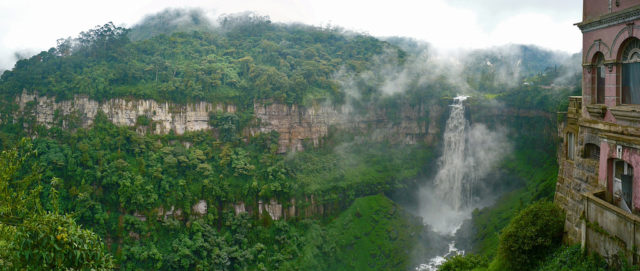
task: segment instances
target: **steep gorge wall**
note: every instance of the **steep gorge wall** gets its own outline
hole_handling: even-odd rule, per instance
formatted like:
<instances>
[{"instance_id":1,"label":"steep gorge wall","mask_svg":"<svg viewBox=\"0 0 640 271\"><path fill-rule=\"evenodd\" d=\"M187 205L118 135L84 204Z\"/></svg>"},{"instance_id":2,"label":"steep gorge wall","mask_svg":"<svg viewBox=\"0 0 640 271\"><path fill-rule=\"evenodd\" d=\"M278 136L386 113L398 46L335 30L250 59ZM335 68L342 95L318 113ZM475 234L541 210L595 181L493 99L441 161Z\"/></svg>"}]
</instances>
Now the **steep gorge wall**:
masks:
<instances>
[{"instance_id":1,"label":"steep gorge wall","mask_svg":"<svg viewBox=\"0 0 640 271\"><path fill-rule=\"evenodd\" d=\"M214 104L202 102L196 104L176 105L165 102L161 103L151 100L140 100L112 99L101 103L83 96L75 96L74 99L57 102L55 98L24 93L16 97L16 101L22 114L33 114L37 123L49 127L54 124L56 115L66 116L77 114L82 127L90 126L99 111L103 111L114 124L125 126L135 126L139 116L146 116L156 124L153 132L157 134L165 134L172 130L179 135L189 131L197 131L211 129L209 125L209 112L220 111L224 112L235 113L236 109L234 105Z\"/></svg>"},{"instance_id":2,"label":"steep gorge wall","mask_svg":"<svg viewBox=\"0 0 640 271\"><path fill-rule=\"evenodd\" d=\"M440 133L443 108L439 105L402 105L393 119L389 118L388 109L371 107L364 112L355 112L349 105L336 106L328 104L320 104L307 107L277 103L255 102L253 108L257 123L244 129L243 134L248 135L277 131L280 135L278 152L298 151L304 148L304 141L317 146L328 133L330 127L362 132L376 140L389 140L396 143L413 144L422 141L432 145ZM58 101L53 98L24 92L14 99L19 108L19 114L34 116L36 124L52 127L61 116L74 116L80 127L90 127L99 111L104 112L109 120L117 125L133 127L137 125L138 117L144 116L153 122L150 132L157 134L165 134L171 131L180 134L191 131L216 130L209 123L209 113L214 112L236 113L237 109L235 105L227 104L202 102L182 105L150 100L122 99L113 99L102 102L95 101L83 96L75 96L72 100ZM143 133L148 130L140 128L136 131ZM69 127L63 119L62 127Z\"/></svg>"}]
</instances>

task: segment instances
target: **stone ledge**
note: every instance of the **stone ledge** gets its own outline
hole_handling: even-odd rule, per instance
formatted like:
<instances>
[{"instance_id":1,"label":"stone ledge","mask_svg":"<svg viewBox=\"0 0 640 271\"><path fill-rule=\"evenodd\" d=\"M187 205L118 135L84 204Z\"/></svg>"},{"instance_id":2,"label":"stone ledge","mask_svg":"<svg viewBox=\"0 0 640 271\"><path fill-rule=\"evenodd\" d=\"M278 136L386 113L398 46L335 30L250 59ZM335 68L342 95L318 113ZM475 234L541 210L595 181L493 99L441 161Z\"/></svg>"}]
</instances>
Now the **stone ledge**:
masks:
<instances>
[{"instance_id":1,"label":"stone ledge","mask_svg":"<svg viewBox=\"0 0 640 271\"><path fill-rule=\"evenodd\" d=\"M640 105L620 105L613 107L609 108L609 110L617 120L618 119L633 121L640 121Z\"/></svg>"},{"instance_id":2,"label":"stone ledge","mask_svg":"<svg viewBox=\"0 0 640 271\"><path fill-rule=\"evenodd\" d=\"M620 24L638 19L640 16L640 7L635 6L618 12L605 14L592 19L575 24L578 26L583 33L605 28L609 26Z\"/></svg>"},{"instance_id":3,"label":"stone ledge","mask_svg":"<svg viewBox=\"0 0 640 271\"><path fill-rule=\"evenodd\" d=\"M589 105L586 105L587 110L592 117L597 118L603 118L606 112L607 108L607 106L602 104L593 104Z\"/></svg>"}]
</instances>

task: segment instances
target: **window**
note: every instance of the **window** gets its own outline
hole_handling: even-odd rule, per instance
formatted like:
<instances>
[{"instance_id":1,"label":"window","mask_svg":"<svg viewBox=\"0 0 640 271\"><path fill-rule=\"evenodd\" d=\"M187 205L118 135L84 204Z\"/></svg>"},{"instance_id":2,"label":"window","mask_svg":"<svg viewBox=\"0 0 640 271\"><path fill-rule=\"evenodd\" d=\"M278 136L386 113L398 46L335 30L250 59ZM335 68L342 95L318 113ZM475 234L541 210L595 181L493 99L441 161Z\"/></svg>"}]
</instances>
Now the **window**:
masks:
<instances>
[{"instance_id":1,"label":"window","mask_svg":"<svg viewBox=\"0 0 640 271\"><path fill-rule=\"evenodd\" d=\"M640 39L634 38L628 42L623 51L622 58L622 98L622 104L640 104Z\"/></svg>"},{"instance_id":2,"label":"window","mask_svg":"<svg viewBox=\"0 0 640 271\"><path fill-rule=\"evenodd\" d=\"M572 160L574 160L575 148L575 144L574 134L572 133L568 133L567 136L567 159Z\"/></svg>"},{"instance_id":3,"label":"window","mask_svg":"<svg viewBox=\"0 0 640 271\"><path fill-rule=\"evenodd\" d=\"M599 161L600 157L600 148L598 145L590 143L587 143L584 148L584 154L583 158L588 159Z\"/></svg>"},{"instance_id":4,"label":"window","mask_svg":"<svg viewBox=\"0 0 640 271\"><path fill-rule=\"evenodd\" d=\"M620 208L630 212L633 206L632 197L633 199L633 167L629 164L624 161L620 160L615 160L613 170L613 186L614 201Z\"/></svg>"},{"instance_id":5,"label":"window","mask_svg":"<svg viewBox=\"0 0 640 271\"><path fill-rule=\"evenodd\" d=\"M594 99L595 103L600 104L604 104L605 88L605 75L606 73L604 63L604 56L599 52L596 56L596 66L595 89L595 95Z\"/></svg>"}]
</instances>

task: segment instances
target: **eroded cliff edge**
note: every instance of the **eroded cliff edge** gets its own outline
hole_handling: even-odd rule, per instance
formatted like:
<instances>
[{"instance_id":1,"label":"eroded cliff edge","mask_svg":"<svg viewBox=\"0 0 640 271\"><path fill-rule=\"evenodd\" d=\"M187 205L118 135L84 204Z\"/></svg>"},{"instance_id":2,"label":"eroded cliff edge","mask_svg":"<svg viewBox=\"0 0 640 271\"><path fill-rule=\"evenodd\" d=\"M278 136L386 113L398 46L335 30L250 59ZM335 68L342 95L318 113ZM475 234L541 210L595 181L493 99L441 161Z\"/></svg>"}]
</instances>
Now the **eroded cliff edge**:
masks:
<instances>
[{"instance_id":1,"label":"eroded cliff edge","mask_svg":"<svg viewBox=\"0 0 640 271\"><path fill-rule=\"evenodd\" d=\"M398 143L411 144L422 142L433 144L440 133L440 129L443 115L443 106L439 104L419 104L415 105L403 104L393 112L386 108L370 106L365 109L355 110L349 105L316 104L308 107L263 101L256 101L253 105L254 121L241 132L246 136L275 131L280 135L278 153L304 150L305 142L317 147L328 134L331 127L361 132L375 140L387 140ZM72 100L58 101L53 97L41 96L24 92L14 98L18 108L15 115L28 116L37 124L49 127L59 125L64 128L83 127L90 127L99 111L104 112L108 119L117 125L133 127L140 133L168 134L172 131L177 134L193 131L217 131L210 123L210 113L236 113L238 109L232 104L202 102L187 104L176 104L151 100L141 100L120 98L99 102L77 94ZM139 127L140 116L153 123L147 127Z\"/></svg>"}]
</instances>

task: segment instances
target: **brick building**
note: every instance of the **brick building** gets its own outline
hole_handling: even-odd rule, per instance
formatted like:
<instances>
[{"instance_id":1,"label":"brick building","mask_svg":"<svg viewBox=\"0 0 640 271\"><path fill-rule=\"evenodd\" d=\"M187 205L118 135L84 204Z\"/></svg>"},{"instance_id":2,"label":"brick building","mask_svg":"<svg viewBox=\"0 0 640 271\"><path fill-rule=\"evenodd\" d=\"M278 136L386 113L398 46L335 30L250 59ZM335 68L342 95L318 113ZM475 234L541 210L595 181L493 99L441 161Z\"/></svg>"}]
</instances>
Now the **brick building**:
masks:
<instances>
[{"instance_id":1,"label":"brick building","mask_svg":"<svg viewBox=\"0 0 640 271\"><path fill-rule=\"evenodd\" d=\"M558 151L559 172L554 201L566 211L565 236L568 243L580 243L589 250L609 258L615 255L624 255L635 263L639 258L640 234L640 0L583 0L583 21L577 24L583 34L583 65L582 96L571 97L567 113L561 113L558 130L561 141Z\"/></svg>"}]
</instances>

